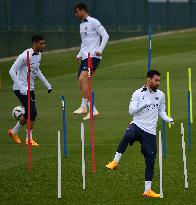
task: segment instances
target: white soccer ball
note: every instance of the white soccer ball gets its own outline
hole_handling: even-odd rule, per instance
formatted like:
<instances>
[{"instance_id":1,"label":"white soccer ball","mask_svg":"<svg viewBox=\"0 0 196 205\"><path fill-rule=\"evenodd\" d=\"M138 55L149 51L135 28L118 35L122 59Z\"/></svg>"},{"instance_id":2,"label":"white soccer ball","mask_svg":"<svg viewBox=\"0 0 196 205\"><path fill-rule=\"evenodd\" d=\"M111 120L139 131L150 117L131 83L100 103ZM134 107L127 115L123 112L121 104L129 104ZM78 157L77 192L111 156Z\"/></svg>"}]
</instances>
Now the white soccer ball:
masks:
<instances>
[{"instance_id":1,"label":"white soccer ball","mask_svg":"<svg viewBox=\"0 0 196 205\"><path fill-rule=\"evenodd\" d=\"M18 119L22 116L21 115L25 113L25 109L23 107L19 106L18 106L14 108L12 112L12 116L16 119Z\"/></svg>"}]
</instances>

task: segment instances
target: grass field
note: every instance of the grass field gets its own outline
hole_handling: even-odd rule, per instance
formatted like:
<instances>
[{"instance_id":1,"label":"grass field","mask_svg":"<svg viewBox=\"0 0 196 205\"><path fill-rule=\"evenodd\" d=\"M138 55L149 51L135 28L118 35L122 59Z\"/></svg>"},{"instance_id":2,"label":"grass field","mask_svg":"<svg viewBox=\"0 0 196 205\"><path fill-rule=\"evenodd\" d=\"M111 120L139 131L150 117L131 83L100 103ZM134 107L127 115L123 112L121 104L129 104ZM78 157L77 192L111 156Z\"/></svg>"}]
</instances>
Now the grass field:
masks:
<instances>
[{"instance_id":1,"label":"grass field","mask_svg":"<svg viewBox=\"0 0 196 205\"><path fill-rule=\"evenodd\" d=\"M34 137L40 144L40 148L33 148L33 172L28 174L27 163L27 149L24 144L15 145L7 135L7 131L17 122L11 116L11 110L19 103L12 91L10 79L8 75L8 71L12 62L1 62L3 87L0 91L0 204L119 204L166 204L179 205L196 204L196 151L195 142L196 128L194 124L192 128L193 150L189 151L186 143L189 190L184 189L183 167L180 128L180 122L185 122L185 132L187 133L187 95L188 80L187 68L192 66L192 77L193 99L196 99L196 31L153 37L152 68L158 69L162 74L161 89L166 92L166 71L170 70L171 82L171 112L175 122L175 126L169 129L167 125L167 157L163 162L163 183L164 199L144 199L142 195L144 187L144 159L140 152L140 147L138 143L128 148L121 161L119 169L115 171L109 171L105 169L105 164L113 158L117 145L130 121L128 109L131 93L139 87L144 84L147 67L147 38L109 45L104 54L104 58L94 78L95 101L101 115L95 122L95 153L97 168L96 174L92 175L91 170L91 154L89 132L89 122L85 122L85 136L86 180L86 190L82 191L80 124L82 120L82 116L75 116L71 113L80 105L80 95L76 78L77 66L73 63L77 51L43 55L41 68L53 86L53 91L50 95L40 81L36 81L36 91L38 114L36 125L33 133ZM57 200L57 130L62 128L61 105L61 95L65 95L67 107L67 125L68 159L62 159L62 200ZM153 184L154 191L159 192L159 170L157 159ZM21 140L25 140L25 128L20 132ZM196 110L196 105L193 100L193 111ZM159 121L158 129L162 128ZM193 115L196 121L196 111ZM185 138L187 144L187 134Z\"/></svg>"}]
</instances>

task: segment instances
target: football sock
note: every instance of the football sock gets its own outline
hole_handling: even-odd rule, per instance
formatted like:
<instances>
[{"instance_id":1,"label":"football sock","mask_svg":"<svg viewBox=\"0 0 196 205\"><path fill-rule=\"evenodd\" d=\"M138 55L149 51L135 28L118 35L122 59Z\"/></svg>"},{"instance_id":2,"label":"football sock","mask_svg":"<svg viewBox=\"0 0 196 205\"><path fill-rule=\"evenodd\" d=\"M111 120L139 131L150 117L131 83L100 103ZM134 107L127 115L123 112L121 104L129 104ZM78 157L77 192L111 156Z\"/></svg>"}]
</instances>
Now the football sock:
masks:
<instances>
[{"instance_id":1,"label":"football sock","mask_svg":"<svg viewBox=\"0 0 196 205\"><path fill-rule=\"evenodd\" d=\"M17 134L23 125L20 125L19 120L13 129L14 134Z\"/></svg>"},{"instance_id":2,"label":"football sock","mask_svg":"<svg viewBox=\"0 0 196 205\"><path fill-rule=\"evenodd\" d=\"M81 107L85 107L86 108L87 107L88 99L89 98L82 98L82 102Z\"/></svg>"},{"instance_id":3,"label":"football sock","mask_svg":"<svg viewBox=\"0 0 196 205\"><path fill-rule=\"evenodd\" d=\"M151 188L152 182L153 181L145 181L145 192L146 192Z\"/></svg>"},{"instance_id":4,"label":"football sock","mask_svg":"<svg viewBox=\"0 0 196 205\"><path fill-rule=\"evenodd\" d=\"M122 154L117 152L116 153L114 159L117 163L120 161Z\"/></svg>"},{"instance_id":5,"label":"football sock","mask_svg":"<svg viewBox=\"0 0 196 205\"><path fill-rule=\"evenodd\" d=\"M26 140L28 140L28 128L26 131ZM34 130L30 130L30 138L32 141L32 131Z\"/></svg>"}]
</instances>

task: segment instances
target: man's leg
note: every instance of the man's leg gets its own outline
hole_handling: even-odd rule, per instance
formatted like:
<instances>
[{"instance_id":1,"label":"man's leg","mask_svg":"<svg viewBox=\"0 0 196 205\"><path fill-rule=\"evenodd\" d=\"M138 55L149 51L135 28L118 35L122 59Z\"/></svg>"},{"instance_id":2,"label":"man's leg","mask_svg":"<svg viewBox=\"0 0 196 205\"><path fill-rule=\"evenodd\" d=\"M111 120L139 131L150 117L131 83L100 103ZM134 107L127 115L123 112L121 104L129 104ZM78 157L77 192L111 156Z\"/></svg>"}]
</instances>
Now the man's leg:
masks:
<instances>
[{"instance_id":1,"label":"man's leg","mask_svg":"<svg viewBox=\"0 0 196 205\"><path fill-rule=\"evenodd\" d=\"M135 124L131 124L127 129L124 135L124 136L119 144L119 145L117 149L116 153L112 162L106 165L107 168L110 169L114 169L118 167L118 164L121 158L122 154L126 151L128 144L132 145L137 138L137 126Z\"/></svg>"},{"instance_id":2,"label":"man's leg","mask_svg":"<svg viewBox=\"0 0 196 205\"><path fill-rule=\"evenodd\" d=\"M86 71L82 71L79 77L79 81L81 90L82 98L87 100L88 102L88 72ZM85 106L87 105L86 103Z\"/></svg>"},{"instance_id":3,"label":"man's leg","mask_svg":"<svg viewBox=\"0 0 196 205\"><path fill-rule=\"evenodd\" d=\"M23 126L26 124L26 119L25 119L23 114L20 118L20 119L17 123L13 129L14 134L17 134L20 130L22 127Z\"/></svg>"},{"instance_id":4,"label":"man's leg","mask_svg":"<svg viewBox=\"0 0 196 205\"><path fill-rule=\"evenodd\" d=\"M18 134L18 133L22 127L23 126L24 126L26 122L25 115L25 114L21 116L20 119L14 127L8 131L8 134L13 140L16 144L20 144L21 142L17 134ZM26 111L27 108L27 103L24 96L21 94L19 90L15 90L14 92L17 97L21 103L25 108Z\"/></svg>"},{"instance_id":5,"label":"man's leg","mask_svg":"<svg viewBox=\"0 0 196 205\"><path fill-rule=\"evenodd\" d=\"M145 132L140 129L140 135L141 151L145 159L145 166L146 164L145 171L145 184L144 197L160 198L160 194L156 194L155 192L151 190L152 183L154 172L154 167L156 156L156 151L157 153L156 146L156 136L149 133Z\"/></svg>"},{"instance_id":6,"label":"man's leg","mask_svg":"<svg viewBox=\"0 0 196 205\"><path fill-rule=\"evenodd\" d=\"M154 173L154 167L156 155L156 153L151 153L153 154L147 153L145 155L144 153L146 167L145 170L145 189L143 195L144 197L155 198L160 198L160 194L158 194L153 191L152 191L151 187L152 185L152 181Z\"/></svg>"},{"instance_id":7,"label":"man's leg","mask_svg":"<svg viewBox=\"0 0 196 205\"><path fill-rule=\"evenodd\" d=\"M92 76L94 74L100 62L100 59L98 58L93 57L92 60L93 67L93 71ZM90 101L88 101L89 114L88 112L87 116L84 117L83 120L89 120L90 118ZM93 112L93 116L98 116L99 114L99 113L95 106L95 102L94 101ZM87 81L88 83L88 87L89 85L89 80ZM90 93L87 94L90 95ZM88 91L88 88L87 89Z\"/></svg>"},{"instance_id":8,"label":"man's leg","mask_svg":"<svg viewBox=\"0 0 196 205\"><path fill-rule=\"evenodd\" d=\"M30 121L31 119L30 124L30 138L32 146L39 146L39 144L33 140L32 134L34 126L35 121L37 116L37 111L35 101L35 96L33 91L31 91L31 97L30 112ZM28 142L28 125L27 127L26 134L26 138L25 143L27 146Z\"/></svg>"},{"instance_id":9,"label":"man's leg","mask_svg":"<svg viewBox=\"0 0 196 205\"><path fill-rule=\"evenodd\" d=\"M156 155L156 153L150 154L147 153L145 154L144 155L146 168L145 166L145 191L147 191L151 188L153 176L154 174L154 167Z\"/></svg>"},{"instance_id":10,"label":"man's leg","mask_svg":"<svg viewBox=\"0 0 196 205\"><path fill-rule=\"evenodd\" d=\"M79 69L78 76L80 91L81 89L82 101L81 106L79 108L72 113L77 114L83 114L87 113L88 97L88 68L87 59L86 59L82 61Z\"/></svg>"}]
</instances>

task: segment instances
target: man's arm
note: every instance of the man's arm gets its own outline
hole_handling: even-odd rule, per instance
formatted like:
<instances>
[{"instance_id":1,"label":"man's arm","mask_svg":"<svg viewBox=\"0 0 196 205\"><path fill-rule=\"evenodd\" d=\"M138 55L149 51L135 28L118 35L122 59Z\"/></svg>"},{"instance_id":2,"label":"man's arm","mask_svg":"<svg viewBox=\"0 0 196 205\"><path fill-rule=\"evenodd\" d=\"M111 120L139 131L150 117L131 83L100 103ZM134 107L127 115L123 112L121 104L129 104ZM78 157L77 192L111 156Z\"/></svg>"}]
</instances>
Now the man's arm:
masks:
<instances>
[{"instance_id":1,"label":"man's arm","mask_svg":"<svg viewBox=\"0 0 196 205\"><path fill-rule=\"evenodd\" d=\"M108 42L109 38L109 36L106 30L98 20L95 20L94 23L94 27L97 32L101 35L102 39L99 49L96 51L99 52L101 54L106 46Z\"/></svg>"},{"instance_id":2,"label":"man's arm","mask_svg":"<svg viewBox=\"0 0 196 205\"><path fill-rule=\"evenodd\" d=\"M133 93L129 106L129 111L130 115L134 115L139 112L143 110L146 106L151 104L150 100L147 98L143 99L142 103L141 101L140 103L139 96L139 95L137 91Z\"/></svg>"},{"instance_id":3,"label":"man's arm","mask_svg":"<svg viewBox=\"0 0 196 205\"><path fill-rule=\"evenodd\" d=\"M9 72L10 75L12 79L19 89L21 94L26 95L27 95L27 88L26 88L23 86L22 85L18 78L17 73L18 70L25 64L26 64L26 59L20 55L16 60L12 66Z\"/></svg>"},{"instance_id":4,"label":"man's arm","mask_svg":"<svg viewBox=\"0 0 196 205\"><path fill-rule=\"evenodd\" d=\"M41 69L38 69L37 76L43 83L47 88L49 93L50 91L51 93L52 87L51 86L44 76L40 70Z\"/></svg>"},{"instance_id":5,"label":"man's arm","mask_svg":"<svg viewBox=\"0 0 196 205\"><path fill-rule=\"evenodd\" d=\"M174 124L174 123L173 119L168 116L167 115L165 109L166 109L165 102L165 95L163 95L163 96L160 103L159 110L159 115L161 119L172 124Z\"/></svg>"},{"instance_id":6,"label":"man's arm","mask_svg":"<svg viewBox=\"0 0 196 205\"><path fill-rule=\"evenodd\" d=\"M80 63L80 60L82 56L81 53L81 48L80 50L76 57L76 63Z\"/></svg>"}]
</instances>

